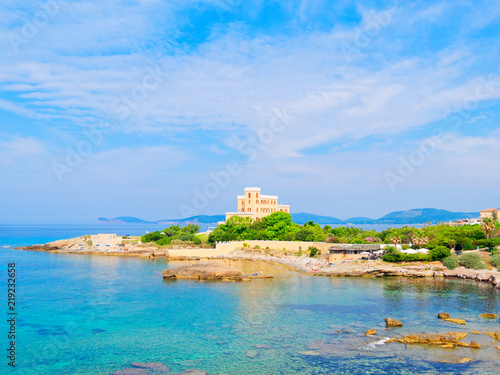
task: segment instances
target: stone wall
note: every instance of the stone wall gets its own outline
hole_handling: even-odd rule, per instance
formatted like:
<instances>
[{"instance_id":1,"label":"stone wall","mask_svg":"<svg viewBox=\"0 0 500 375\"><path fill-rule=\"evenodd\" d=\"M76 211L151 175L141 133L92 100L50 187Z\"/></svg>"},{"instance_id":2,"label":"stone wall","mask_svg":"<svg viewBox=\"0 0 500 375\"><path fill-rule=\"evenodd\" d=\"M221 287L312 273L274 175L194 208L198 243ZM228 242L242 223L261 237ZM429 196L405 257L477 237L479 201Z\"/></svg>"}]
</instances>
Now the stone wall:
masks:
<instances>
[{"instance_id":1,"label":"stone wall","mask_svg":"<svg viewBox=\"0 0 500 375\"><path fill-rule=\"evenodd\" d=\"M332 246L332 243L318 242L287 241L254 240L247 240L243 241L234 241L218 243L215 248L224 254L229 253L238 248L243 248L245 243L251 248L258 246L262 249L268 248L271 250L284 250L294 252L305 251L311 246L319 249L322 254L329 254L328 248Z\"/></svg>"}]
</instances>

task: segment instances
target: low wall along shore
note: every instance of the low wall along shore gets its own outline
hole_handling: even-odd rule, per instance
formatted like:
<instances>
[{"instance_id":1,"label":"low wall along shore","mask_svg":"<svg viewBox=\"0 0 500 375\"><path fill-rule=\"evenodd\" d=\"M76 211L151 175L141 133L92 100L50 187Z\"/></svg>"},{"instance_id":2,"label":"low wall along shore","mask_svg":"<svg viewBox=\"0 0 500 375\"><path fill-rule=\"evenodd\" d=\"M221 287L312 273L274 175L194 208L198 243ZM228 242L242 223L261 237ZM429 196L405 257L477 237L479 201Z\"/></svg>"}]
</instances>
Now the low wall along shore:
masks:
<instances>
[{"instance_id":1,"label":"low wall along shore","mask_svg":"<svg viewBox=\"0 0 500 375\"><path fill-rule=\"evenodd\" d=\"M228 254L236 249L243 248L245 243L251 248L258 246L262 249L268 248L271 250L283 250L294 252L303 251L307 251L309 247L316 247L323 254L329 254L329 247L333 246L331 243L319 242L285 241L257 240L247 240L243 241L239 241L221 242L216 244L216 250L218 250L220 254Z\"/></svg>"}]
</instances>

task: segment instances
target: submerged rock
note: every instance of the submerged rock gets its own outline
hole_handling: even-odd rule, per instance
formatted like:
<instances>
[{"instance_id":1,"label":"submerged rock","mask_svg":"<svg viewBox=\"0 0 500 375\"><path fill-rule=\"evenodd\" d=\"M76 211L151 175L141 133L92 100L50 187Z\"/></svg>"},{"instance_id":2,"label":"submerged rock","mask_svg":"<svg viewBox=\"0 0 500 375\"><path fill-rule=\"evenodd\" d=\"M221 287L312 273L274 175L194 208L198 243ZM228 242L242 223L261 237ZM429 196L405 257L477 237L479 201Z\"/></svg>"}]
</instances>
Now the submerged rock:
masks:
<instances>
[{"instance_id":1,"label":"submerged rock","mask_svg":"<svg viewBox=\"0 0 500 375\"><path fill-rule=\"evenodd\" d=\"M208 375L208 373L204 371L195 369L191 369L184 371L185 372L174 374L177 375Z\"/></svg>"},{"instance_id":2,"label":"submerged rock","mask_svg":"<svg viewBox=\"0 0 500 375\"><path fill-rule=\"evenodd\" d=\"M253 348L260 349L272 349L272 346L271 346L267 344L258 344L253 346L255 347Z\"/></svg>"},{"instance_id":3,"label":"submerged rock","mask_svg":"<svg viewBox=\"0 0 500 375\"><path fill-rule=\"evenodd\" d=\"M260 354L258 351L254 350L247 350L245 353L246 356L253 359L253 358L257 358Z\"/></svg>"},{"instance_id":4,"label":"submerged rock","mask_svg":"<svg viewBox=\"0 0 500 375\"><path fill-rule=\"evenodd\" d=\"M111 373L111 375L149 375L152 373L151 372L145 369L139 368L127 368L127 369L115 371L116 372Z\"/></svg>"},{"instance_id":5,"label":"submerged rock","mask_svg":"<svg viewBox=\"0 0 500 375\"><path fill-rule=\"evenodd\" d=\"M479 315L482 317L488 319L495 319L499 317L495 314L488 313L484 313Z\"/></svg>"},{"instance_id":6,"label":"submerged rock","mask_svg":"<svg viewBox=\"0 0 500 375\"><path fill-rule=\"evenodd\" d=\"M233 267L224 265L207 263L203 263L199 264L180 267L173 269L167 269L163 270L163 279L186 279L209 280L247 281L251 279L241 271Z\"/></svg>"},{"instance_id":7,"label":"submerged rock","mask_svg":"<svg viewBox=\"0 0 500 375\"><path fill-rule=\"evenodd\" d=\"M146 369L153 370L157 372L159 371L163 372L167 372L169 371L169 367L165 366L163 363L159 362L151 362L147 363L143 362L134 362L130 363L130 365L135 368Z\"/></svg>"},{"instance_id":8,"label":"submerged rock","mask_svg":"<svg viewBox=\"0 0 500 375\"><path fill-rule=\"evenodd\" d=\"M389 327L399 327L403 326L403 323L394 319L386 317L385 320L386 326Z\"/></svg>"},{"instance_id":9,"label":"submerged rock","mask_svg":"<svg viewBox=\"0 0 500 375\"><path fill-rule=\"evenodd\" d=\"M321 354L317 352L312 350L307 350L309 351L299 351L298 354L306 356L318 356Z\"/></svg>"},{"instance_id":10,"label":"submerged rock","mask_svg":"<svg viewBox=\"0 0 500 375\"><path fill-rule=\"evenodd\" d=\"M440 319L444 319L442 320L448 319L450 318L450 314L448 313L438 313L438 318Z\"/></svg>"},{"instance_id":11,"label":"submerged rock","mask_svg":"<svg viewBox=\"0 0 500 375\"><path fill-rule=\"evenodd\" d=\"M484 334L491 336L494 339L500 341L500 332L485 332Z\"/></svg>"}]
</instances>

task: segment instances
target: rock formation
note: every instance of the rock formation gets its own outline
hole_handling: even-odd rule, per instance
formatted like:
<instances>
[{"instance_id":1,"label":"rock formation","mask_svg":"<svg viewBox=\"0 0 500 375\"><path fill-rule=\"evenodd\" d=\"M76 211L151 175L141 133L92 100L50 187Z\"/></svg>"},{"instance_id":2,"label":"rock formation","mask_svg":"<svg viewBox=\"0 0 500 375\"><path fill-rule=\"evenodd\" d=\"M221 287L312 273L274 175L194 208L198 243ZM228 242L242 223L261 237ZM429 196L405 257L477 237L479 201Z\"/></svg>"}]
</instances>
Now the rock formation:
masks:
<instances>
[{"instance_id":1,"label":"rock formation","mask_svg":"<svg viewBox=\"0 0 500 375\"><path fill-rule=\"evenodd\" d=\"M386 326L389 327L398 327L403 326L403 323L394 319L386 317L385 320Z\"/></svg>"},{"instance_id":2,"label":"rock formation","mask_svg":"<svg viewBox=\"0 0 500 375\"><path fill-rule=\"evenodd\" d=\"M243 281L248 281L251 279L241 271L233 267L217 264L202 263L194 265L180 267L173 269L167 269L163 270L163 279L186 279L209 280Z\"/></svg>"}]
</instances>

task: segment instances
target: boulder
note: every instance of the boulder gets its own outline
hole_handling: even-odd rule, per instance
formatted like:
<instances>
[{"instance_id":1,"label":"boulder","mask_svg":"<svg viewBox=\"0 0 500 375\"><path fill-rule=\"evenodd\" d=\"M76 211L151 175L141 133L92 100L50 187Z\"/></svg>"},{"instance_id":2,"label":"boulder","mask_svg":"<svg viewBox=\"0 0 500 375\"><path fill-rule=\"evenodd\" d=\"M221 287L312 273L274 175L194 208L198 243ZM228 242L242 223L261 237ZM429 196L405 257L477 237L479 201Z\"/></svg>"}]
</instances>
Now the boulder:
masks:
<instances>
[{"instance_id":1,"label":"boulder","mask_svg":"<svg viewBox=\"0 0 500 375\"><path fill-rule=\"evenodd\" d=\"M448 313L438 313L438 318L441 319L448 319L450 318L450 314Z\"/></svg>"},{"instance_id":2,"label":"boulder","mask_svg":"<svg viewBox=\"0 0 500 375\"><path fill-rule=\"evenodd\" d=\"M479 344L475 341L471 341L471 344L469 346L470 348L475 349L481 349L481 345Z\"/></svg>"},{"instance_id":3,"label":"boulder","mask_svg":"<svg viewBox=\"0 0 500 375\"><path fill-rule=\"evenodd\" d=\"M403 323L394 319L386 317L385 320L386 326L389 327L398 327L403 326Z\"/></svg>"},{"instance_id":4,"label":"boulder","mask_svg":"<svg viewBox=\"0 0 500 375\"><path fill-rule=\"evenodd\" d=\"M495 314L488 313L484 313L479 315L482 317L488 319L495 319L499 317Z\"/></svg>"},{"instance_id":5,"label":"boulder","mask_svg":"<svg viewBox=\"0 0 500 375\"><path fill-rule=\"evenodd\" d=\"M445 321L450 322L457 324L464 325L466 324L466 321L462 319L458 319L448 318L449 319L444 319Z\"/></svg>"},{"instance_id":6,"label":"boulder","mask_svg":"<svg viewBox=\"0 0 500 375\"><path fill-rule=\"evenodd\" d=\"M366 331L365 334L366 335L376 335L376 330L374 329L370 329Z\"/></svg>"},{"instance_id":7,"label":"boulder","mask_svg":"<svg viewBox=\"0 0 500 375\"><path fill-rule=\"evenodd\" d=\"M241 271L233 267L224 265L207 263L201 263L199 264L180 267L173 269L167 269L163 270L163 279L186 279L209 280L249 281L251 279Z\"/></svg>"}]
</instances>

